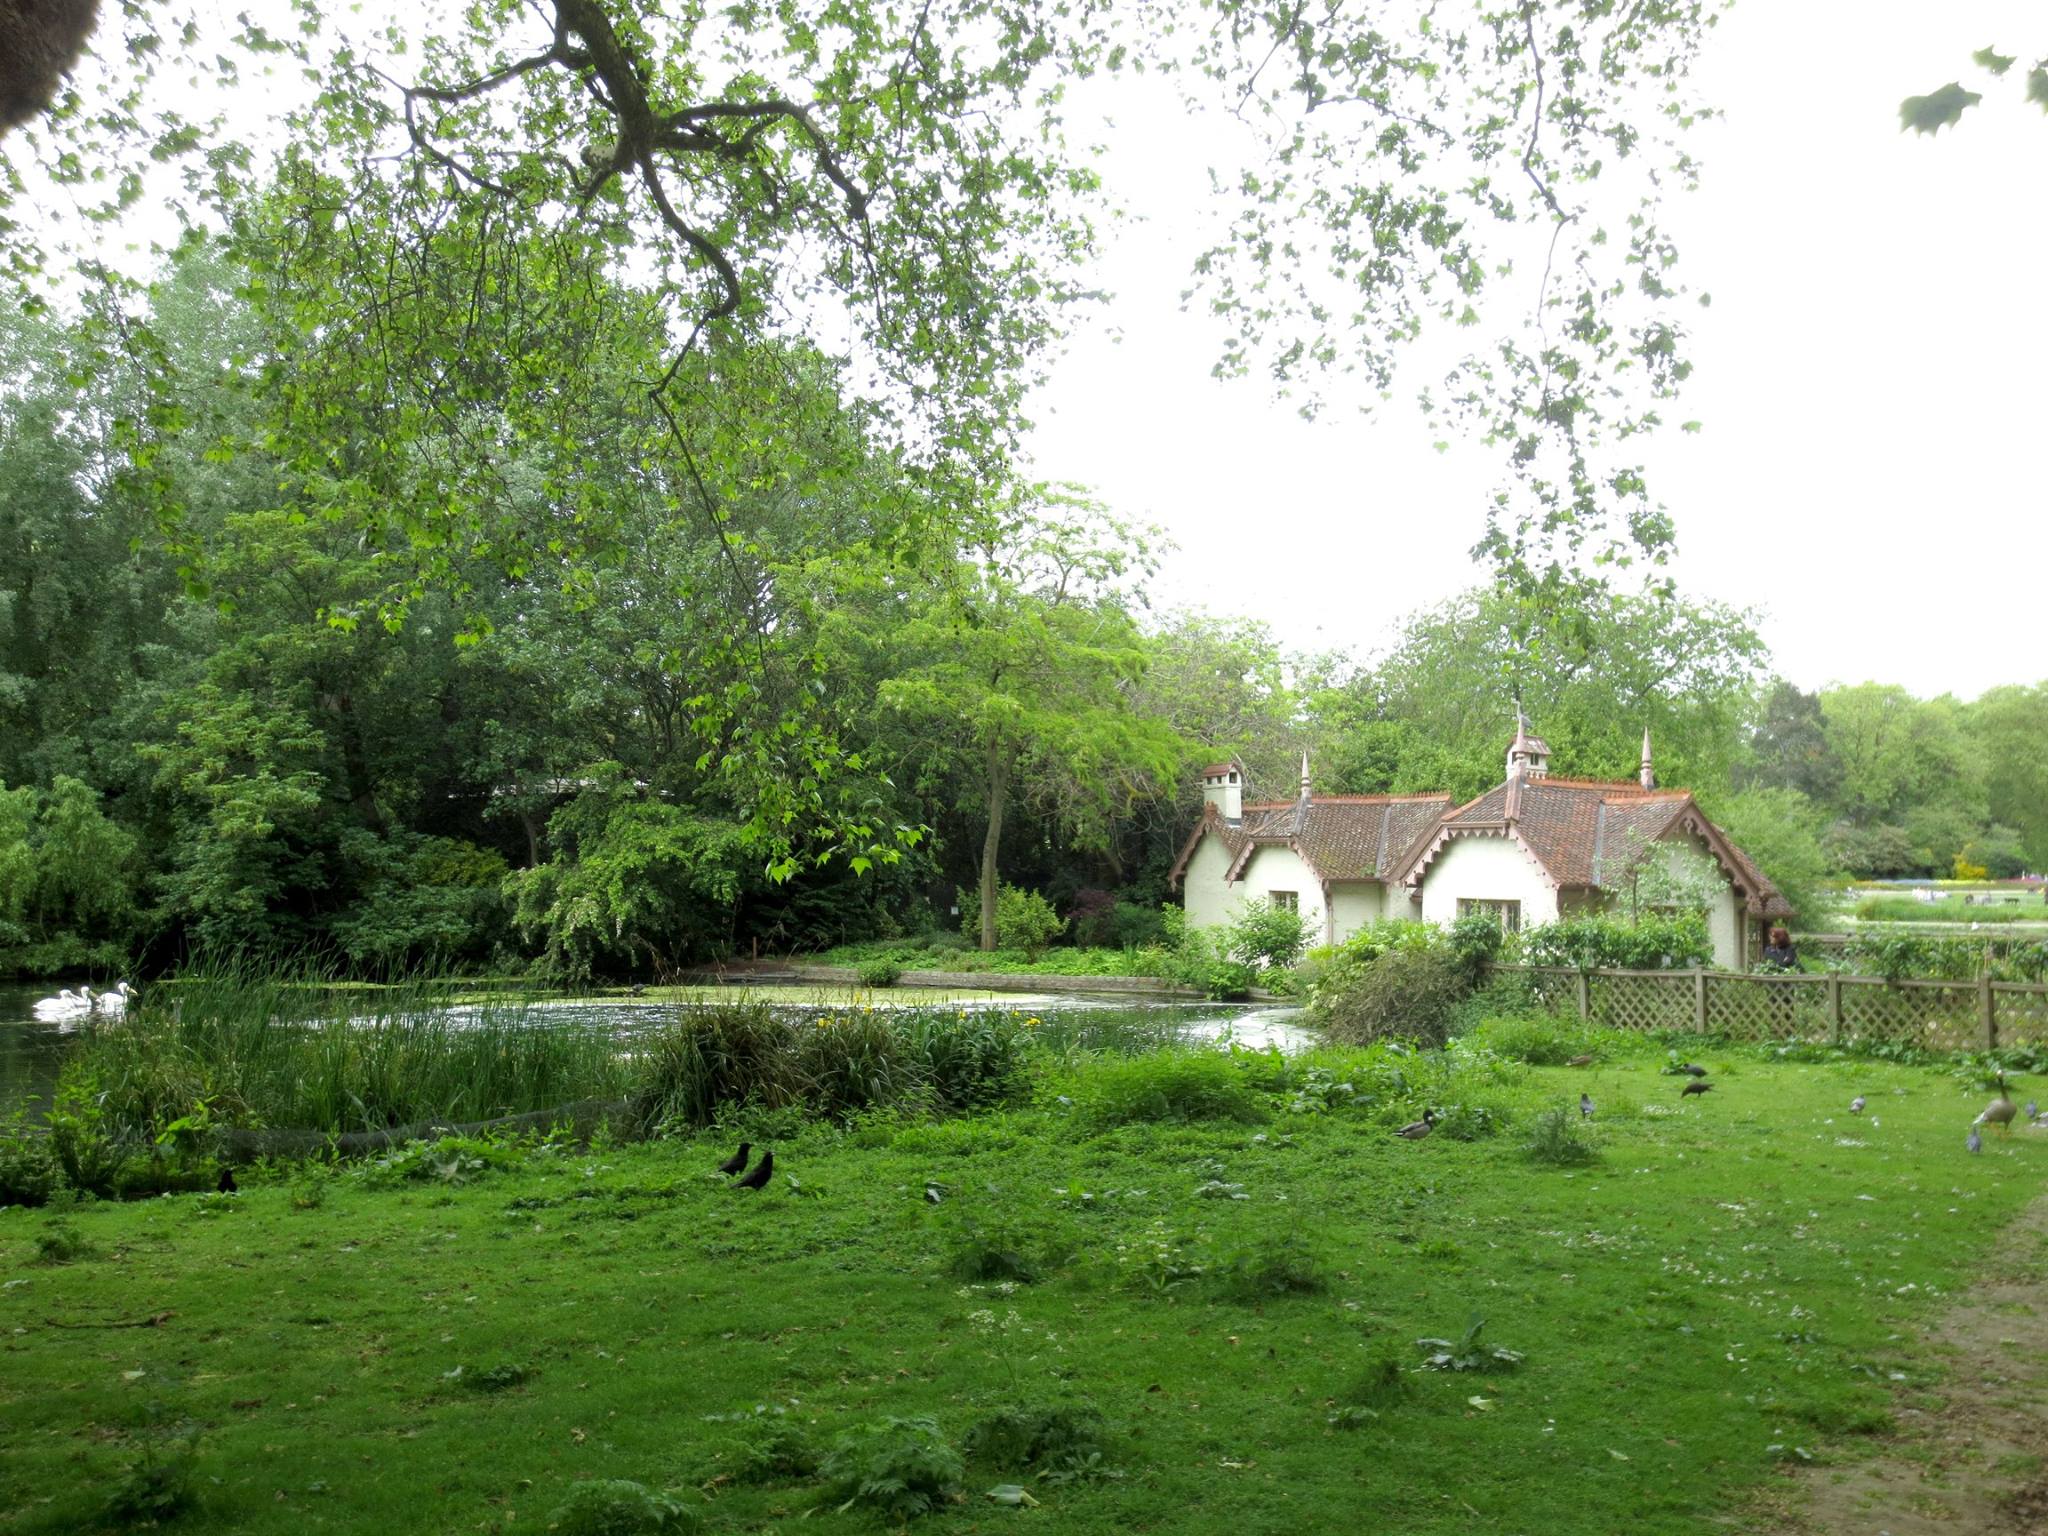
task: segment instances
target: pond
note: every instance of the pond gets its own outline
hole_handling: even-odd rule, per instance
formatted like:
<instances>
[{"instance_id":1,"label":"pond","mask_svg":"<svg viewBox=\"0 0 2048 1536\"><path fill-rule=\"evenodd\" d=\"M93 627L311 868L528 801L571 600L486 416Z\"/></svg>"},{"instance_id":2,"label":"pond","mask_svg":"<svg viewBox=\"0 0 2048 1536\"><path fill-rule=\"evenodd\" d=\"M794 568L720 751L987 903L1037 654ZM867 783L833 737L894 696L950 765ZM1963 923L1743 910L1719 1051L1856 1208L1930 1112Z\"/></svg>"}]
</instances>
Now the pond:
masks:
<instances>
[{"instance_id":1,"label":"pond","mask_svg":"<svg viewBox=\"0 0 2048 1536\"><path fill-rule=\"evenodd\" d=\"M905 991L879 1000L851 1000L843 988L777 988L770 1006L801 1021L866 1007L1010 1011L1039 1019L1038 1034L1050 1046L1132 1052L1174 1043L1206 1041L1295 1051L1315 1042L1296 1008L1120 997L1006 994L966 996ZM56 990L53 985L0 986L0 1118L33 1099L46 1104L65 1057L83 1038L76 1030L33 1018L33 1003ZM628 1050L634 1035L661 1027L690 1010L717 1001L732 1002L747 994L716 990L650 999L597 998L458 1005L448 1011L453 1020L480 1014L486 1006L500 1019L510 1007L555 1029L600 1031L618 1037Z\"/></svg>"}]
</instances>

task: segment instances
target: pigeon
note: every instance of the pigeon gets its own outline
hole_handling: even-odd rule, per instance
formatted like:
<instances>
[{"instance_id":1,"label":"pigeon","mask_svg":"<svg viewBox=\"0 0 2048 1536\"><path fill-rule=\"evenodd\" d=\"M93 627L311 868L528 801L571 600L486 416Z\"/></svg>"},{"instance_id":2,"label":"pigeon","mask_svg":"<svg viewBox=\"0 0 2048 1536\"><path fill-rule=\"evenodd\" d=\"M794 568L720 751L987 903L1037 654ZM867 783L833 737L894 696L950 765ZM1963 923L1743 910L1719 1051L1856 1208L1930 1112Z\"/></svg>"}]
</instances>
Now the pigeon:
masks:
<instances>
[{"instance_id":1,"label":"pigeon","mask_svg":"<svg viewBox=\"0 0 2048 1536\"><path fill-rule=\"evenodd\" d=\"M768 1184L773 1172L773 1151L767 1151L753 1170L738 1180L736 1187L751 1190L760 1190Z\"/></svg>"},{"instance_id":2,"label":"pigeon","mask_svg":"<svg viewBox=\"0 0 2048 1536\"><path fill-rule=\"evenodd\" d=\"M729 1177L737 1174L746 1168L751 1150L751 1143L742 1141L736 1153L720 1164L717 1171Z\"/></svg>"},{"instance_id":3,"label":"pigeon","mask_svg":"<svg viewBox=\"0 0 2048 1536\"><path fill-rule=\"evenodd\" d=\"M1437 1119L1432 1109L1426 1108L1421 1119L1398 1128L1394 1134L1399 1137L1411 1140L1425 1139L1431 1132Z\"/></svg>"},{"instance_id":4,"label":"pigeon","mask_svg":"<svg viewBox=\"0 0 2048 1536\"><path fill-rule=\"evenodd\" d=\"M1688 1083L1681 1089L1681 1098L1688 1096L1701 1095L1713 1089L1714 1085L1709 1082L1695 1080Z\"/></svg>"},{"instance_id":5,"label":"pigeon","mask_svg":"<svg viewBox=\"0 0 2048 1536\"><path fill-rule=\"evenodd\" d=\"M1982 1138L1974 1122L1966 1141L1966 1148L1970 1153L1975 1154L1981 1153L1982 1147Z\"/></svg>"},{"instance_id":6,"label":"pigeon","mask_svg":"<svg viewBox=\"0 0 2048 1536\"><path fill-rule=\"evenodd\" d=\"M1861 1114L1866 1105L1866 1098L1858 1094L1851 1102L1849 1109L1852 1114Z\"/></svg>"},{"instance_id":7,"label":"pigeon","mask_svg":"<svg viewBox=\"0 0 2048 1536\"><path fill-rule=\"evenodd\" d=\"M928 1204L937 1205L943 1202L943 1195L938 1185L927 1183L924 1190L924 1199Z\"/></svg>"},{"instance_id":8,"label":"pigeon","mask_svg":"<svg viewBox=\"0 0 2048 1536\"><path fill-rule=\"evenodd\" d=\"M2039 1122L2040 1117L2036 1101L2029 1100L2025 1107L2025 1113L2030 1124Z\"/></svg>"},{"instance_id":9,"label":"pigeon","mask_svg":"<svg viewBox=\"0 0 2048 1536\"><path fill-rule=\"evenodd\" d=\"M1582 1092L1579 1103L1579 1107L1582 1118L1590 1118L1594 1113L1594 1103L1587 1094Z\"/></svg>"},{"instance_id":10,"label":"pigeon","mask_svg":"<svg viewBox=\"0 0 2048 1536\"><path fill-rule=\"evenodd\" d=\"M1709 1069L1698 1065L1682 1062L1677 1067L1678 1072L1689 1075L1697 1079L1704 1078L1709 1075Z\"/></svg>"},{"instance_id":11,"label":"pigeon","mask_svg":"<svg viewBox=\"0 0 2048 1536\"><path fill-rule=\"evenodd\" d=\"M1592 1065L1596 1056L1592 1053L1584 1053L1569 1059L1565 1065L1574 1068L1581 1068Z\"/></svg>"},{"instance_id":12,"label":"pigeon","mask_svg":"<svg viewBox=\"0 0 2048 1536\"><path fill-rule=\"evenodd\" d=\"M234 1194L238 1192L238 1186L231 1167L223 1165L220 1171L216 1187L218 1192L222 1194Z\"/></svg>"}]
</instances>

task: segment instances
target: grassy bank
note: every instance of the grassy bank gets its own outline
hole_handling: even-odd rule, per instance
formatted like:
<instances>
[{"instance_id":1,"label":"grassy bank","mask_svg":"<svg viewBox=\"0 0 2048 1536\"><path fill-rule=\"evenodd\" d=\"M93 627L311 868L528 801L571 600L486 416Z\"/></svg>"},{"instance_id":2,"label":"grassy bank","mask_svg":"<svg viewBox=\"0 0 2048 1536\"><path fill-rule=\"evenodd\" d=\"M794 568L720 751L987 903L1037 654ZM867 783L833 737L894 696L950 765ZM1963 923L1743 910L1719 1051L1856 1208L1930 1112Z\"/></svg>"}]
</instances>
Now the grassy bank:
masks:
<instances>
[{"instance_id":1,"label":"grassy bank","mask_svg":"<svg viewBox=\"0 0 2048 1536\"><path fill-rule=\"evenodd\" d=\"M1863 922L1914 922L1979 924L2048 923L2048 907L2037 896L2026 900L2001 901L1996 903L1967 903L1961 895L1951 895L1938 900L1925 902L1909 897L1890 896L1872 897L1857 902L1853 909L1854 917Z\"/></svg>"},{"instance_id":2,"label":"grassy bank","mask_svg":"<svg viewBox=\"0 0 2048 1536\"><path fill-rule=\"evenodd\" d=\"M1370 1525L1407 1532L1693 1532L1740 1509L1787 1464L1853 1456L1895 1408L1947 1391L1916 1331L1976 1266L1999 1263L1999 1230L2048 1174L2048 1135L2019 1134L1972 1159L1960 1143L1982 1092L1949 1070L1710 1053L1717 1091L1683 1103L1658 1051L1610 1039L1594 1069L1532 1068L1466 1047L1436 1059L1378 1049L1280 1058L1173 1052L1049 1068L1025 1105L948 1120L873 1111L836 1126L777 1109L731 1114L715 1134L593 1150L457 1148L248 1183L244 1194L0 1214L0 1506L12 1531L78 1530L123 1491L193 1494L182 1528L241 1532L543 1530L578 1479L637 1479L715 1530L878 1530L895 1482L937 1499L920 1529L962 1532L1029 1518L1069 1531L1289 1532ZM711 1170L741 1133L775 1144L777 1177L759 1196L736 1192ZM1526 1150L1543 1112L1594 1098L1590 1161L1572 1149L1574 1114ZM1427 1102L1444 1118L1419 1144L1389 1133ZM904 1473L861 1500L859 1461ZM1008 1484L1041 1504L1022 1515L985 1497Z\"/></svg>"}]
</instances>

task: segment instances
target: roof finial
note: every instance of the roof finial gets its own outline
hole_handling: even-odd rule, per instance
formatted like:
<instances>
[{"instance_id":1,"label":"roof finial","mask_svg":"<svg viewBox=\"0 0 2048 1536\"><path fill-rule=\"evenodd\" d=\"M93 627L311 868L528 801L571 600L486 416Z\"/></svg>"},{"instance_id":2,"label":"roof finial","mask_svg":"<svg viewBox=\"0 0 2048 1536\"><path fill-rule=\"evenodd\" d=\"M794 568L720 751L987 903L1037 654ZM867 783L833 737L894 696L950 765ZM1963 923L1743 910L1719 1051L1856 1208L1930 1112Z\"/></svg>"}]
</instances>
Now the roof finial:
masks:
<instances>
[{"instance_id":1,"label":"roof finial","mask_svg":"<svg viewBox=\"0 0 2048 1536\"><path fill-rule=\"evenodd\" d=\"M1640 786L1646 790L1652 790L1657 786L1653 767L1650 732L1647 726L1644 732L1639 777Z\"/></svg>"},{"instance_id":2,"label":"roof finial","mask_svg":"<svg viewBox=\"0 0 2048 1536\"><path fill-rule=\"evenodd\" d=\"M1300 794L1303 799L1309 798L1311 793L1311 785L1309 759L1308 751L1304 749L1301 757Z\"/></svg>"}]
</instances>

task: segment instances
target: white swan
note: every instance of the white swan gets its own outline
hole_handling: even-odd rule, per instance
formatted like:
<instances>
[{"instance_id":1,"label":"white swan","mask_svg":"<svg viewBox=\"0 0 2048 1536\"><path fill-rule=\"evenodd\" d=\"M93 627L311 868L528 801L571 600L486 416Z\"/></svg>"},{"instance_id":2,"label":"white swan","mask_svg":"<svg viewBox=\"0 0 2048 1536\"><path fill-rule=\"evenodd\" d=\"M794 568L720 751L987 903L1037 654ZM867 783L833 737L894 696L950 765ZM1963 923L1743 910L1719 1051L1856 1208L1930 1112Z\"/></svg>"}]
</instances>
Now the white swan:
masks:
<instances>
[{"instance_id":1,"label":"white swan","mask_svg":"<svg viewBox=\"0 0 2048 1536\"><path fill-rule=\"evenodd\" d=\"M127 981L121 980L113 991L101 994L92 1000L93 1011L104 1015L115 1016L123 1015L130 999L136 995L136 991Z\"/></svg>"},{"instance_id":2,"label":"white swan","mask_svg":"<svg viewBox=\"0 0 2048 1536\"><path fill-rule=\"evenodd\" d=\"M88 1016L94 1011L94 998L89 987L82 986L76 994L65 988L57 996L37 1001L32 1008L33 1017L39 1022L65 1022Z\"/></svg>"}]
</instances>

